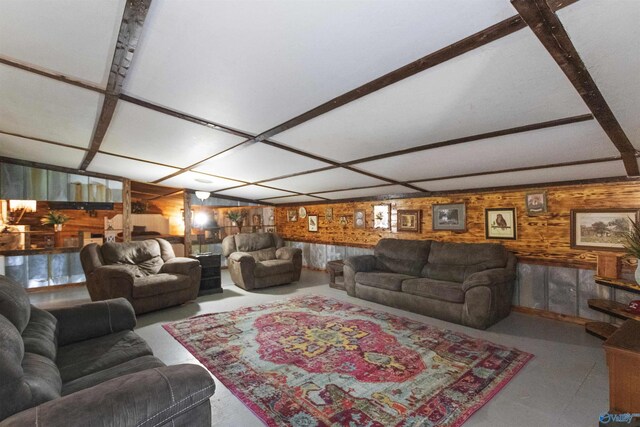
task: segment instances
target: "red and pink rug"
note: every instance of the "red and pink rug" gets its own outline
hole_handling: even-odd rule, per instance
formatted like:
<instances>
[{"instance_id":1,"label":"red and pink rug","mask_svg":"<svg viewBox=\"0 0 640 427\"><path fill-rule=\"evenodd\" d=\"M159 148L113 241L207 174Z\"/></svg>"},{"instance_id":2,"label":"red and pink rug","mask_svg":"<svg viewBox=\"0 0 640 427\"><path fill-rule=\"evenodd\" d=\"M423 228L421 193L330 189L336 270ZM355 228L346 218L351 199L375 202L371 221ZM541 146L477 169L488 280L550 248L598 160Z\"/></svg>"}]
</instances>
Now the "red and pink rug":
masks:
<instances>
[{"instance_id":1,"label":"red and pink rug","mask_svg":"<svg viewBox=\"0 0 640 427\"><path fill-rule=\"evenodd\" d=\"M532 358L531 354L386 313L319 296L306 296L227 312L204 315L164 325L165 329L183 345L268 426L380 426L458 426L496 394Z\"/></svg>"}]
</instances>

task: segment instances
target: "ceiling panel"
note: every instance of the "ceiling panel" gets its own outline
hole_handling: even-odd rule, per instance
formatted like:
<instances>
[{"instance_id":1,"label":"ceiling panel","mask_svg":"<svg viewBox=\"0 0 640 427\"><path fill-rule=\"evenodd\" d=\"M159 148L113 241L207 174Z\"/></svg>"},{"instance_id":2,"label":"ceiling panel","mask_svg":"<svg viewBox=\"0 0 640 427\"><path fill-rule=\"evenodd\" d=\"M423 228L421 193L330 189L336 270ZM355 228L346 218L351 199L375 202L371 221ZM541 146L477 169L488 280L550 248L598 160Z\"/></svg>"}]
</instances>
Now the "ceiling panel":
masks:
<instances>
[{"instance_id":1,"label":"ceiling panel","mask_svg":"<svg viewBox=\"0 0 640 427\"><path fill-rule=\"evenodd\" d=\"M302 193L313 193L323 191L336 190L384 184L387 182L341 168L338 168L329 170L266 182L265 185L283 188Z\"/></svg>"},{"instance_id":2,"label":"ceiling panel","mask_svg":"<svg viewBox=\"0 0 640 427\"><path fill-rule=\"evenodd\" d=\"M101 153L97 153L87 170L93 172L106 173L131 179L146 182L150 182L178 171L178 169L122 158Z\"/></svg>"},{"instance_id":3,"label":"ceiling panel","mask_svg":"<svg viewBox=\"0 0 640 427\"><path fill-rule=\"evenodd\" d=\"M99 1L69 0L44 1L40 0L2 0L2 10L0 14L0 55L26 63L57 72L63 75L90 82L105 88L112 59L124 8L125 0L105 0Z\"/></svg>"},{"instance_id":4,"label":"ceiling panel","mask_svg":"<svg viewBox=\"0 0 640 427\"><path fill-rule=\"evenodd\" d=\"M259 186L257 185L247 185L249 186L240 187L219 192L217 194L234 197L236 197L253 200L258 200L267 198L287 196L288 195L292 195L292 193Z\"/></svg>"},{"instance_id":5,"label":"ceiling panel","mask_svg":"<svg viewBox=\"0 0 640 427\"><path fill-rule=\"evenodd\" d=\"M102 104L102 95L24 71L0 64L0 130L77 146L87 148L90 142L97 117Z\"/></svg>"},{"instance_id":6,"label":"ceiling panel","mask_svg":"<svg viewBox=\"0 0 640 427\"><path fill-rule=\"evenodd\" d=\"M324 200L319 198L310 196L302 195L297 195L299 196L282 197L265 200L267 202L275 204L296 203L306 203L321 202Z\"/></svg>"},{"instance_id":7,"label":"ceiling panel","mask_svg":"<svg viewBox=\"0 0 640 427\"><path fill-rule=\"evenodd\" d=\"M356 168L401 181L432 178L531 166L618 156L619 153L596 121L591 121L470 142L413 153L354 165Z\"/></svg>"},{"instance_id":8,"label":"ceiling panel","mask_svg":"<svg viewBox=\"0 0 640 427\"><path fill-rule=\"evenodd\" d=\"M261 143L254 143L234 150L212 159L198 166L195 170L229 178L252 182L278 177L308 170L323 168L330 164L309 158Z\"/></svg>"},{"instance_id":9,"label":"ceiling panel","mask_svg":"<svg viewBox=\"0 0 640 427\"><path fill-rule=\"evenodd\" d=\"M584 165L580 165L505 173L430 181L419 182L414 184L429 191L447 191L511 186L516 185L538 184L589 179L627 176L622 161L611 161Z\"/></svg>"},{"instance_id":10,"label":"ceiling panel","mask_svg":"<svg viewBox=\"0 0 640 427\"><path fill-rule=\"evenodd\" d=\"M71 168L77 168L83 160L85 154L85 150L57 146L33 140L15 137L10 135L0 134L0 156L11 158L31 161L46 164Z\"/></svg>"},{"instance_id":11,"label":"ceiling panel","mask_svg":"<svg viewBox=\"0 0 640 427\"><path fill-rule=\"evenodd\" d=\"M339 191L317 194L320 196L334 200L343 199L351 199L355 198L375 196L397 194L406 194L416 192L416 191L400 185L390 185L381 187L369 188L353 190Z\"/></svg>"},{"instance_id":12,"label":"ceiling panel","mask_svg":"<svg viewBox=\"0 0 640 427\"><path fill-rule=\"evenodd\" d=\"M177 1L154 0L145 23L145 29L125 85L130 94L247 131L261 132L365 83L515 14L508 2L503 0L486 0L479 2L464 0L373 0L364 2L355 0L264 1L258 0L218 1L203 0Z\"/></svg>"},{"instance_id":13,"label":"ceiling panel","mask_svg":"<svg viewBox=\"0 0 640 427\"><path fill-rule=\"evenodd\" d=\"M157 162L179 167L186 167L222 151L246 139L199 125L126 102L120 100L116 107L113 118L101 146L101 151Z\"/></svg>"},{"instance_id":14,"label":"ceiling panel","mask_svg":"<svg viewBox=\"0 0 640 427\"><path fill-rule=\"evenodd\" d=\"M503 38L387 87L278 135L273 138L294 147L340 161L351 160L394 150L533 123L537 123L589 112L580 97L550 56L530 30L525 29Z\"/></svg>"},{"instance_id":15,"label":"ceiling panel","mask_svg":"<svg viewBox=\"0 0 640 427\"><path fill-rule=\"evenodd\" d=\"M636 149L640 149L640 85L640 24L640 2L635 0L604 1L598 0L582 0L558 12L559 16L580 56L601 92L630 140Z\"/></svg>"},{"instance_id":16,"label":"ceiling panel","mask_svg":"<svg viewBox=\"0 0 640 427\"><path fill-rule=\"evenodd\" d=\"M194 172L185 172L169 179L161 182L162 185L166 185L174 187L214 192L215 191L236 186L243 185L243 183L239 182Z\"/></svg>"}]
</instances>

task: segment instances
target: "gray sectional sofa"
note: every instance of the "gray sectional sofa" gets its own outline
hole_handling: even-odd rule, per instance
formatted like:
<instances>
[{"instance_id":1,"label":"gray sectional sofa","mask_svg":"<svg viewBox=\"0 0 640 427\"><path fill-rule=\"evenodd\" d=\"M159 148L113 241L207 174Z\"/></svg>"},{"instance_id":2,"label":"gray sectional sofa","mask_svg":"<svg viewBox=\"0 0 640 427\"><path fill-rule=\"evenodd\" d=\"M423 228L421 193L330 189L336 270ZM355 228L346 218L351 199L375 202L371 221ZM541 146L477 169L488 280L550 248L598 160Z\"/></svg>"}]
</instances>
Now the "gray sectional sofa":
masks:
<instances>
[{"instance_id":1,"label":"gray sectional sofa","mask_svg":"<svg viewBox=\"0 0 640 427\"><path fill-rule=\"evenodd\" d=\"M345 260L344 273L346 292L352 296L479 329L485 329L510 314L513 291L516 275L516 257L499 244L485 244L449 243L426 240L381 239L375 248L374 255L367 255L350 257Z\"/></svg>"},{"instance_id":2,"label":"gray sectional sofa","mask_svg":"<svg viewBox=\"0 0 640 427\"><path fill-rule=\"evenodd\" d=\"M215 384L209 373L202 367L192 364L168 366L155 357L146 342L133 331L136 321L132 305L123 298L46 311L30 305L27 292L18 284L0 275L0 427L29 425L34 426L211 426L210 396L214 394Z\"/></svg>"}]
</instances>

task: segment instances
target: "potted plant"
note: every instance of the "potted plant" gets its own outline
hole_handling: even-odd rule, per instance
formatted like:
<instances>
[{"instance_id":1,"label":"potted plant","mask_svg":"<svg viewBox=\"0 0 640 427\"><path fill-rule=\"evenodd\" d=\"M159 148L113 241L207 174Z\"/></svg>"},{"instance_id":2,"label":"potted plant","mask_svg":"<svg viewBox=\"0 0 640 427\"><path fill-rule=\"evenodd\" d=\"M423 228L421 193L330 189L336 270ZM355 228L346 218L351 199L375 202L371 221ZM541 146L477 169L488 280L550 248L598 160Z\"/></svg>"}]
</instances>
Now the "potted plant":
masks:
<instances>
[{"instance_id":1,"label":"potted plant","mask_svg":"<svg viewBox=\"0 0 640 427\"><path fill-rule=\"evenodd\" d=\"M640 223L630 220L632 225L631 230L625 233L626 242L625 246L627 253L631 255L637 259L640 259ZM635 275L636 282L640 283L640 262L638 262L638 266L636 270Z\"/></svg>"},{"instance_id":2,"label":"potted plant","mask_svg":"<svg viewBox=\"0 0 640 427\"><path fill-rule=\"evenodd\" d=\"M62 231L62 225L71 219L66 215L58 211L49 211L45 216L41 218L41 223L44 225L54 225L54 231Z\"/></svg>"},{"instance_id":3,"label":"potted plant","mask_svg":"<svg viewBox=\"0 0 640 427\"><path fill-rule=\"evenodd\" d=\"M244 219L247 215L247 211L243 209L241 210L232 210L228 211L226 215L229 220L238 227L238 231L241 232L241 228L243 225Z\"/></svg>"}]
</instances>

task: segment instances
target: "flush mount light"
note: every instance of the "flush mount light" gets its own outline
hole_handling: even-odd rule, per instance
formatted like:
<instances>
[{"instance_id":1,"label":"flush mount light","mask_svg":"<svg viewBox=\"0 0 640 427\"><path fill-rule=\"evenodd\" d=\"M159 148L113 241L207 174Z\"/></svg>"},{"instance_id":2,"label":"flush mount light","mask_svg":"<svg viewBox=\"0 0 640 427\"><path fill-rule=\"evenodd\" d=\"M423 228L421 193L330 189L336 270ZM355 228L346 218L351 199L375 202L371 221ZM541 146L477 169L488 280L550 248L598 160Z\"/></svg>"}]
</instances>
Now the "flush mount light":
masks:
<instances>
[{"instance_id":1,"label":"flush mount light","mask_svg":"<svg viewBox=\"0 0 640 427\"><path fill-rule=\"evenodd\" d=\"M197 198L203 201L210 197L210 192L204 191L196 191L195 194Z\"/></svg>"},{"instance_id":2,"label":"flush mount light","mask_svg":"<svg viewBox=\"0 0 640 427\"><path fill-rule=\"evenodd\" d=\"M194 180L200 183L202 183L209 184L213 182L213 181L203 178L195 178Z\"/></svg>"}]
</instances>

